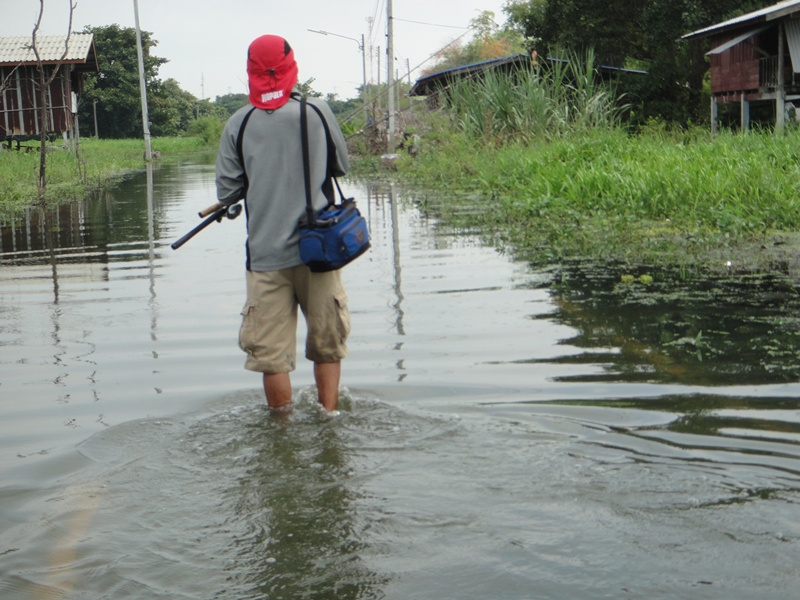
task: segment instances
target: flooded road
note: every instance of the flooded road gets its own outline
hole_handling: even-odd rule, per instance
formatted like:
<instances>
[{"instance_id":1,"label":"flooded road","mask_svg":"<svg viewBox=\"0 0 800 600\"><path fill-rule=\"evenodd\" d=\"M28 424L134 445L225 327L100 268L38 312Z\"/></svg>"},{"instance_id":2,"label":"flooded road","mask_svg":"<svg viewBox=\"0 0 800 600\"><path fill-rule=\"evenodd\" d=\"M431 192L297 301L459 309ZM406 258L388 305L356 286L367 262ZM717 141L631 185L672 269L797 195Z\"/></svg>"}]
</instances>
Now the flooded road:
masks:
<instances>
[{"instance_id":1,"label":"flooded road","mask_svg":"<svg viewBox=\"0 0 800 600\"><path fill-rule=\"evenodd\" d=\"M383 185L347 184L370 223L374 248L344 271L353 323L349 355L343 365L342 412L330 420L317 410L310 365L302 361L293 375L296 409L283 421L266 413L258 376L245 370L236 339L244 293L244 219L213 224L176 252L168 245L198 223L197 210L214 202L213 165L199 162L157 167L87 201L47 214L34 211L3 224L0 260L0 597L11 600L37 598L378 598L399 599L792 598L800 584L800 300L791 278L738 273L711 279L657 269L578 264L543 268L517 262L482 243L479 234L456 229L434 219L436 201Z\"/></svg>"}]
</instances>

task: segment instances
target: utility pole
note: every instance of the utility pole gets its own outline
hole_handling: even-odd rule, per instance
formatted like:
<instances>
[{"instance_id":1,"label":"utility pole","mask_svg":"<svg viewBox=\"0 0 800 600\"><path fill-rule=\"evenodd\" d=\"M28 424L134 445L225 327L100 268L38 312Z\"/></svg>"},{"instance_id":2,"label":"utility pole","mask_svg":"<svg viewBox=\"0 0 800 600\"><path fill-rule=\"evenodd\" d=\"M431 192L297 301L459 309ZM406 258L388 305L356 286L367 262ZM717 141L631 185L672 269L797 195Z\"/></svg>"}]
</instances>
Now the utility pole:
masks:
<instances>
[{"instance_id":1,"label":"utility pole","mask_svg":"<svg viewBox=\"0 0 800 600\"><path fill-rule=\"evenodd\" d=\"M374 21L372 17L367 17L366 20L368 24L369 28L369 32L368 36L371 41L371 44L369 50L370 61L369 70L370 74L369 81L370 84L373 84L375 80L374 75L374 48L372 45L372 41L373 23Z\"/></svg>"},{"instance_id":2,"label":"utility pole","mask_svg":"<svg viewBox=\"0 0 800 600\"><path fill-rule=\"evenodd\" d=\"M149 122L145 81L143 54L138 8L138 0L133 0L134 7L137 45L138 68L139 72L143 127L145 147L145 160L148 161L152 160L152 155L150 139Z\"/></svg>"},{"instance_id":3,"label":"utility pole","mask_svg":"<svg viewBox=\"0 0 800 600\"><path fill-rule=\"evenodd\" d=\"M363 83L361 92L364 111L364 127L366 127L369 121L369 115L367 87L366 66L366 50L364 34L362 32L361 38L362 66L362 81Z\"/></svg>"},{"instance_id":4,"label":"utility pole","mask_svg":"<svg viewBox=\"0 0 800 600\"><path fill-rule=\"evenodd\" d=\"M388 119L387 142L387 154L393 154L395 150L395 137L394 92L393 88L394 84L394 53L393 30L393 23L392 0L387 0L387 80L388 102Z\"/></svg>"}]
</instances>

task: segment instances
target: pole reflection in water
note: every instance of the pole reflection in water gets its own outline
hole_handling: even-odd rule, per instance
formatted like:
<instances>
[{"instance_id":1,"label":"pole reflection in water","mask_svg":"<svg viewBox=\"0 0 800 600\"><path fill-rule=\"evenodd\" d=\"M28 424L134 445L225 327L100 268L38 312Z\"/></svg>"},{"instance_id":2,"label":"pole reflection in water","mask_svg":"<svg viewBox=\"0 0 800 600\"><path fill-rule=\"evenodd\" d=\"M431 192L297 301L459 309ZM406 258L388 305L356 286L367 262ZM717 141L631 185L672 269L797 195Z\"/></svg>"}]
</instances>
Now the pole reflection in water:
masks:
<instances>
[{"instance_id":1,"label":"pole reflection in water","mask_svg":"<svg viewBox=\"0 0 800 600\"><path fill-rule=\"evenodd\" d=\"M44 224L45 240L52 272L53 286L53 303L57 306L59 297L58 274L58 270L55 249L55 243L54 239L53 228L57 219L57 215L53 209L38 208Z\"/></svg>"},{"instance_id":2,"label":"pole reflection in water","mask_svg":"<svg viewBox=\"0 0 800 600\"><path fill-rule=\"evenodd\" d=\"M387 204L389 208L389 228L391 232L391 250L393 287L394 299L390 305L395 315L394 322L395 331L399 338L393 349L400 353L403 348L403 337L405 336L404 323L402 280L400 229L398 203L394 184L387 183L385 189L368 187L368 193L371 200L373 191L376 206L382 204L384 208ZM397 381L402 382L406 376L403 357L396 360L396 367L400 372Z\"/></svg>"}]
</instances>

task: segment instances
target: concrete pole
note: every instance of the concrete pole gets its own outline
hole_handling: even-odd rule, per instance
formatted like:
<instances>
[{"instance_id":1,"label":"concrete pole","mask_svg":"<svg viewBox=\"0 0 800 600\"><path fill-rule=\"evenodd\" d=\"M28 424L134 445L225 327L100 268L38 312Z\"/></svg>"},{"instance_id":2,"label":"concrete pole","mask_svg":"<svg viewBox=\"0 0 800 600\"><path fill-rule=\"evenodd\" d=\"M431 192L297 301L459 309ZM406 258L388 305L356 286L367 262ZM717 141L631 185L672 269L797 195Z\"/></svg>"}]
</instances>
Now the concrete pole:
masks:
<instances>
[{"instance_id":1,"label":"concrete pole","mask_svg":"<svg viewBox=\"0 0 800 600\"><path fill-rule=\"evenodd\" d=\"M364 34L361 34L361 41L362 63L362 92L361 92L364 114L364 126L366 127L369 120L369 111L367 97L366 59L366 50Z\"/></svg>"},{"instance_id":2,"label":"concrete pole","mask_svg":"<svg viewBox=\"0 0 800 600\"><path fill-rule=\"evenodd\" d=\"M712 136L716 135L718 131L718 106L716 100L716 98L712 96L711 99L711 130Z\"/></svg>"},{"instance_id":3,"label":"concrete pole","mask_svg":"<svg viewBox=\"0 0 800 600\"><path fill-rule=\"evenodd\" d=\"M139 21L138 4L138 0L133 0L134 7L137 45L138 68L139 72L143 127L145 147L145 160L148 161L152 160L152 156L147 102L142 43Z\"/></svg>"},{"instance_id":4,"label":"concrete pole","mask_svg":"<svg viewBox=\"0 0 800 600\"><path fill-rule=\"evenodd\" d=\"M740 98L740 108L741 130L742 133L747 133L750 129L750 102L746 99L744 91L742 92Z\"/></svg>"},{"instance_id":5,"label":"concrete pole","mask_svg":"<svg viewBox=\"0 0 800 600\"><path fill-rule=\"evenodd\" d=\"M387 71L388 113L387 146L387 154L393 154L395 150L395 126L394 77L394 54L393 29L392 0L387 0Z\"/></svg>"}]
</instances>

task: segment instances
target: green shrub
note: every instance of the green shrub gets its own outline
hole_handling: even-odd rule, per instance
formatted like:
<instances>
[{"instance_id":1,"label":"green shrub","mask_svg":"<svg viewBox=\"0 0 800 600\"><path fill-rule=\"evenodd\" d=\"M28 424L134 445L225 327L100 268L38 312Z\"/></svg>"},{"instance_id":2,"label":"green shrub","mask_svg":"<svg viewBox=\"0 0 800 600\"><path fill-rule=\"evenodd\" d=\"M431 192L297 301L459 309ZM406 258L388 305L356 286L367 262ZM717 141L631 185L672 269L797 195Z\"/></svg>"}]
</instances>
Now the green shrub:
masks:
<instances>
[{"instance_id":1,"label":"green shrub","mask_svg":"<svg viewBox=\"0 0 800 600\"><path fill-rule=\"evenodd\" d=\"M197 137L203 140L206 145L218 145L225 123L215 116L205 116L194 120L189 123L187 129L187 135L193 137Z\"/></svg>"}]
</instances>

